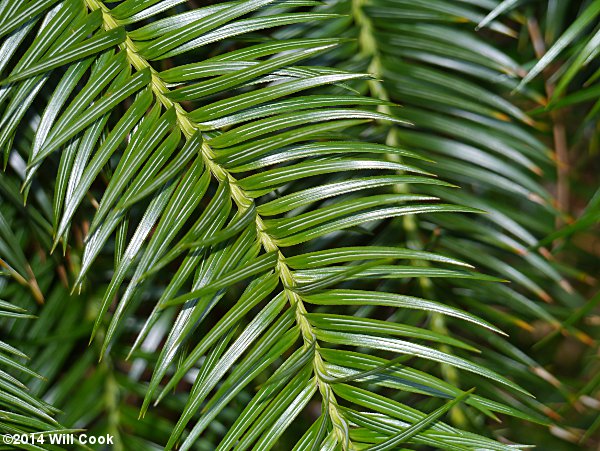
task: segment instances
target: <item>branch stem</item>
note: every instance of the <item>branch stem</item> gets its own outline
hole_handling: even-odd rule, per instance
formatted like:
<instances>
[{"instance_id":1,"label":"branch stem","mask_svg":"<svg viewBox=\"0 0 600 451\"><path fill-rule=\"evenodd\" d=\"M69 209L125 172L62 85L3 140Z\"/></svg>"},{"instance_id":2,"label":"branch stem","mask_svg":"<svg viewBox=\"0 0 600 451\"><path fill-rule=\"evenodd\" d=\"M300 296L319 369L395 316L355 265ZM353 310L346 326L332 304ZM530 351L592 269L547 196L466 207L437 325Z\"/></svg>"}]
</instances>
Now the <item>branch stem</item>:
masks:
<instances>
[{"instance_id":1,"label":"branch stem","mask_svg":"<svg viewBox=\"0 0 600 451\"><path fill-rule=\"evenodd\" d=\"M381 56L373 30L373 25L369 16L362 10L367 0L352 0L352 12L354 19L360 30L358 39L361 55L370 60L368 72L376 78L368 81L369 90L372 97L390 102L390 95L381 80L383 76L383 66L381 62ZM419 224L416 215L406 215L400 218L407 239L407 247L422 250L423 244L419 235ZM430 316L430 325L431 329L442 334L448 334L444 316L433 312ZM444 379L456 386L459 386L459 373L453 366L446 364L440 364ZM433 298L434 285L429 277L419 277L418 281L421 290L427 298ZM387 146L399 147L398 128L391 123L386 139ZM452 410L452 418L456 425L466 425L466 418L460 406L455 406ZM410 188L408 184L396 184L393 188L395 192L402 194L410 193ZM387 105L380 105L377 110L393 117L393 110ZM430 266L426 261L410 261L413 266ZM397 155L388 155L387 158L392 161L401 162L401 157ZM442 345L439 349L449 354L453 354L450 347Z\"/></svg>"},{"instance_id":2,"label":"branch stem","mask_svg":"<svg viewBox=\"0 0 600 451\"><path fill-rule=\"evenodd\" d=\"M333 425L338 441L346 450L351 446L348 437L348 424L338 407L332 388L326 380L326 370L321 356L313 327L305 316L307 312L301 296L292 289L296 284L291 270L285 261L285 257L274 239L267 234L262 217L257 213L256 220L257 235L265 252L278 252L278 261L276 269L291 307L295 309L297 325L300 329L305 347L314 349L313 370L322 397L328 400L328 414ZM167 109L174 108L176 112L178 125L186 139L190 139L198 129L198 125L191 120L187 112L180 103L173 101L166 96L169 90L159 74L144 57L139 54L133 41L128 37L119 47L125 53L131 66L138 71L149 69L151 73L151 88L158 101ZM219 183L227 183L231 186L232 199L242 213L255 204L255 200L244 191L232 174L213 160L215 153L205 139L201 149L203 159L210 172ZM103 26L106 31L122 26L110 13L110 9L100 0L84 0L87 7L91 10L101 9L103 16Z\"/></svg>"},{"instance_id":3,"label":"branch stem","mask_svg":"<svg viewBox=\"0 0 600 451\"><path fill-rule=\"evenodd\" d=\"M555 110L550 113L553 129L553 138L556 158L557 172L557 184L556 188L557 200L557 209L564 215L568 216L570 208L569 161L569 153L564 114L559 110ZM539 27L537 20L533 18L529 18L527 22L528 29L537 58L540 59L546 54L546 45ZM548 100L553 96L555 89L555 84L552 79L548 70L543 71L545 89ZM564 225L564 217L558 216L556 220L556 227L559 228Z\"/></svg>"}]
</instances>

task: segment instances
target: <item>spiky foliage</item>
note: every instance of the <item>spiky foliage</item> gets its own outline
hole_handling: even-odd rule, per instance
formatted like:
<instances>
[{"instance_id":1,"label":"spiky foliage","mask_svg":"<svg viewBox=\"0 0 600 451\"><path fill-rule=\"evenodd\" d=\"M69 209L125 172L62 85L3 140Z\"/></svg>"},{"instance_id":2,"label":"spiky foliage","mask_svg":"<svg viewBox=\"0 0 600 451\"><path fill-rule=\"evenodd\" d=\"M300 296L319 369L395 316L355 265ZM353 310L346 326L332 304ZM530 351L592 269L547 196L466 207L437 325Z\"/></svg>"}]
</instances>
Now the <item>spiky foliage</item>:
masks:
<instances>
[{"instance_id":1,"label":"spiky foliage","mask_svg":"<svg viewBox=\"0 0 600 451\"><path fill-rule=\"evenodd\" d=\"M526 435L480 425L499 416L510 424L538 423L542 429L559 415L527 392L551 392L569 399L572 389L548 373L543 352L529 356L520 349L521 341L503 336L534 332L536 323L552 329L545 344L561 332L589 345L594 341L579 322L594 306L565 279L579 273L570 263L554 259L548 242L570 234L550 235L565 216L564 169L559 165L556 196L549 192L561 143L546 140L543 126L560 127L556 113L542 118L523 112L553 93L522 86L527 64L510 49L525 20L511 5L487 1L336 0L322 4L309 0L260 0L224 1L200 7L184 0L32 0L0 2L0 144L6 169L1 178L0 255L6 277L2 289L5 335L33 358L26 366L16 348L2 343L3 365L23 372L31 392L6 372L0 381L7 414L0 417L1 433L79 429L114 434L117 449L404 449L420 445L441 449L516 449L508 440L530 441ZM589 57L585 42L575 55L574 74ZM580 396L592 395L597 386L593 379ZM513 13L515 22L498 20L501 13ZM480 21L493 37L473 30ZM39 318L23 320L21 307ZM28 380L33 371L46 379Z\"/></svg>"}]
</instances>

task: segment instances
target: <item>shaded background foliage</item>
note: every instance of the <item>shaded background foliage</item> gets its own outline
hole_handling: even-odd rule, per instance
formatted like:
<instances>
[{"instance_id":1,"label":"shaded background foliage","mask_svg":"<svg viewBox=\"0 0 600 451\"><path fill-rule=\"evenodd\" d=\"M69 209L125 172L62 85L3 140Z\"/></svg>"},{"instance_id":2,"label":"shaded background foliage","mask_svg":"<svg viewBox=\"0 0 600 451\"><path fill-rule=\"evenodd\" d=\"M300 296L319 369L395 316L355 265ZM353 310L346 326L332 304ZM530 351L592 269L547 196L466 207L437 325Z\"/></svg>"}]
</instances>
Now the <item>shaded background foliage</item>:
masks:
<instances>
[{"instance_id":1,"label":"shaded background foliage","mask_svg":"<svg viewBox=\"0 0 600 451\"><path fill-rule=\"evenodd\" d=\"M483 318L509 334L508 339L437 313L366 305L338 308L310 305L313 325L332 312L420 327L413 339L420 344L429 332L465 341L467 350L454 341L433 341L432 347L449 355L466 358L513 380L537 397L530 398L447 364L414 358L398 361L459 389L477 388L476 394L513 407L497 423L472 406L454 406L446 420L456 428L511 442L536 444L540 449L594 449L598 447L598 300L595 275L598 271L598 145L595 35L598 31L598 1L504 2L487 24L486 17L499 1L291 1L247 12L245 19L292 13L276 27L235 34L236 21L225 38L175 55L161 50L167 21L155 30L151 24L209 4L182 1L157 15L130 22L126 18L161 2L105 2L138 45L152 35L159 44L142 47L142 54L178 94L173 97L203 128L205 143L244 121L259 121L262 113L238 119L201 111L208 104L274 84L329 74L339 76L339 83L325 87L315 84L298 105L312 101L321 110L357 105L371 121L351 120L349 109L331 123L321 121L306 139L316 143L342 142L361 151L367 143L386 143L386 155L358 153L396 170L383 173L371 169L361 174L365 179L404 174L416 167L462 189L394 178L376 192L405 196L417 193L488 212L484 214L427 212L436 202L424 201L424 213L359 223L344 233L327 234L302 243L291 242L286 257L329 248L357 246L399 246L456 258L477 266L476 274L426 260L416 253L395 267L387 260L364 266L332 269L343 274L293 266L297 283L405 294L435 300ZM241 274L213 299L213 293L195 294L213 305L207 320L185 331L186 343L168 360L162 352L179 311L166 307L144 340L137 337L156 304L180 269L188 248L203 249L205 259L223 248L197 246L206 236L188 237L184 232L222 196L218 226L241 219L240 229L224 239L231 267L219 268L211 275L214 281L236 269L233 258L260 250L236 249L235 239L246 225L240 194L223 195L228 186L214 169L193 188L203 194L166 243L187 243L169 259L152 261L159 269L141 282L142 251L119 270L134 231L154 202L199 165L182 143L194 139L181 116L163 117L172 126L162 143L177 167L171 188L156 186L150 196L134 198L140 187L134 171L117 195L134 199L89 268L84 237L120 212L118 196L106 208L105 193L124 174L117 169L130 150L128 138L93 177L67 220L62 203L67 204L90 161L73 155L91 154L77 138L87 133L100 141L134 103L132 95L56 145L63 130L40 133L40 119L68 70L77 71L75 63L41 67L33 75L15 64L35 46L33 20L14 54L8 26L17 15L7 13L18 3L5 0L2 4L3 86L24 87L34 76L48 77L46 86L29 102L30 88L2 92L2 143L6 168L1 177L0 255L4 270L0 291L3 341L29 356L2 345L2 431L80 429L116 435L117 449L163 449L189 405L208 359L198 359L158 405L137 416L153 382L166 385L192 350L232 308L256 274L243 272L250 258L240 262ZM288 120L257 143L272 146L271 161L245 157L224 141L215 160L238 178L270 169L272 178L286 170L284 126L303 113L300 105L277 110L276 101L295 98L292 92L268 103ZM292 348L274 357L189 446L193 449L214 449L277 367L292 358ZM311 38L327 47L303 55L303 67L293 58L258 73L248 64L227 66L218 56L257 45ZM381 368L357 386L428 413L443 404L441 395L414 384L390 384L397 366ZM260 205L301 190L350 180L350 173L331 170L310 179L303 177L264 188L245 178L247 189ZM212 78L235 71L237 79L201 99L176 84L188 80L176 71L181 65L213 58ZM325 383L273 447L288 451L321 416L323 396L337 385ZM115 34L115 41L93 54L69 101L98 75L125 50L109 54L124 39ZM110 95L129 74L143 74L129 53L127 67L100 91ZM543 67L538 65L543 55L572 30L574 37ZM359 341L344 344L320 334L325 346L368 353ZM323 351L329 373L344 377L340 355ZM325 198L292 210L295 215L334 205ZM171 299L202 287L198 277L169 293ZM90 16L100 2L61 2ZM335 392L350 409L360 405L357 391ZM134 300L128 314L111 323L122 298ZM21 11L38 7L37 15L57 2L31 2L20 4ZM259 303L240 322L239 334L267 302ZM118 285L133 278L137 292L129 298ZM145 241L164 239L159 226L152 224ZM306 332L297 325L288 329L299 347ZM150 182L160 174L149 165L137 170ZM380 441L388 435L367 436L365 427L353 440ZM97 23L83 38L108 25L107 18L97 14ZM363 192L343 192L344 200L361 202ZM327 419L322 430L335 437L335 419ZM186 433L203 417L196 405ZM41 149L54 149L38 161L30 149ZM428 449L422 444L402 444L407 449ZM166 213L163 233L174 227ZM396 354L380 351L377 356L393 360ZM215 344L209 357L225 350ZM468 351L471 345L483 351L478 356ZM13 376L30 387L25 392ZM316 154L315 163L329 156ZM14 318L29 313L37 318Z\"/></svg>"}]
</instances>

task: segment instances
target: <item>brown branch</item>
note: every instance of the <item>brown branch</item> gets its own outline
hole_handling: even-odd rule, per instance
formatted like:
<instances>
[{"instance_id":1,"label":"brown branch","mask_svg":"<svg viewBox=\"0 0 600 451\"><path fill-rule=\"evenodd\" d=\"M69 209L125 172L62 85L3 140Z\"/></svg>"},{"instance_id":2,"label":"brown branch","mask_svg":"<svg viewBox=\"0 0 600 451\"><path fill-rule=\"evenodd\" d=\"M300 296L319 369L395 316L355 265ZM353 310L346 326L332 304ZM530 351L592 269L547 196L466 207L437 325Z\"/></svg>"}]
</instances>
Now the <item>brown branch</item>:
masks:
<instances>
[{"instance_id":1,"label":"brown branch","mask_svg":"<svg viewBox=\"0 0 600 451\"><path fill-rule=\"evenodd\" d=\"M560 212L568 216L570 207L569 166L568 144L567 140L564 115L560 110L554 110L550 114L553 125L553 138L554 142L557 171L557 207ZM527 24L537 58L542 58L546 52L546 46L536 19L529 17ZM545 70L543 74L545 83L545 88L548 101L552 96L555 89L555 85L551 80L549 71ZM559 216L556 222L556 228L560 227L565 224L563 217Z\"/></svg>"}]
</instances>

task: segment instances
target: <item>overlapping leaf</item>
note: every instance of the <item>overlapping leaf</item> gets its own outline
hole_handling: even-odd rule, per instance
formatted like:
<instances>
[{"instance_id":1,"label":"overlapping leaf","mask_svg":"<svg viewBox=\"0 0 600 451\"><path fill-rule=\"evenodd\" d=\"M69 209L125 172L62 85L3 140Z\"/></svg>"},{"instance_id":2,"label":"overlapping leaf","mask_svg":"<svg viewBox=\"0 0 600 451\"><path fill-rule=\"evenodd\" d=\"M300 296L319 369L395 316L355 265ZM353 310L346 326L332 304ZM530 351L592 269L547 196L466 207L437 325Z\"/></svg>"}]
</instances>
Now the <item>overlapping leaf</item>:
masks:
<instances>
[{"instance_id":1,"label":"overlapping leaf","mask_svg":"<svg viewBox=\"0 0 600 451\"><path fill-rule=\"evenodd\" d=\"M438 0L430 3L381 0L355 5L350 33L360 32L359 47L334 31L347 25L348 3L338 2L311 11L314 1L232 0L188 11L179 0L128 0L121 2L66 0L24 3L0 22L1 54L13 64L3 66L0 84L0 143L7 163L16 153L24 162L22 190L33 190L45 171L55 174L48 218L54 244L79 265L72 289L83 289L106 252L111 253L110 280L99 296L91 334L101 341L98 352L107 360L126 330L134 336L129 356L138 356L148 341L155 342L148 385L143 392L142 414L152 415L151 401L169 403L172 387L192 381L165 448L193 449L198 439L240 394L250 394L257 380L263 383L215 441L218 449L270 449L316 398L322 401L321 415L298 442L297 449L388 448L405 441L448 449L515 449L436 421L449 406L429 415L383 396L385 388L423 395L427 400L465 398L462 389L427 373L419 383L416 367L432 361L449 371L464 370L467 383L486 378L518 399L527 399L526 391L503 374L476 361L473 343L449 336L448 328L459 324L475 336L501 332L484 317L489 314L484 305L465 312L431 289L421 297L408 295L411 283L436 280L479 293L491 285L486 300L510 299L510 306L547 319L534 301L495 283L498 279L465 269L464 259L517 282L529 294L548 301L539 273L561 283L560 272L537 254L516 258L528 262L523 272L500 260L496 253L518 253L535 244L534 233L547 232L547 220L555 213L536 176L550 165L550 151L528 132L531 119L480 80L492 78L513 89L523 68L505 54L464 31L448 27L458 17L475 23L485 19L485 10ZM420 230L441 226L447 231L439 254L404 245L398 236L372 246L358 245L356 236L392 237L403 223L406 243L414 244L414 215L427 215ZM492 417L497 413L539 420L539 415L505 406L490 388L465 400L467 404ZM1 230L12 277L31 285L31 274L6 226ZM13 143L22 139L26 115L40 117L27 126L33 129L32 145L15 151ZM501 203L517 197L534 213L528 220ZM477 184L488 196L449 190L453 184ZM494 31L512 36L512 30L495 19L489 24ZM346 51L349 64L328 65ZM80 231L85 233L82 255L75 251ZM388 352L407 365L397 369ZM127 326L130 318L137 318L135 333ZM460 72L469 72L471 79L457 81ZM389 100L399 100L407 106L399 110ZM490 212L486 220L472 218L483 211ZM308 28L322 24L317 33Z\"/></svg>"}]
</instances>

